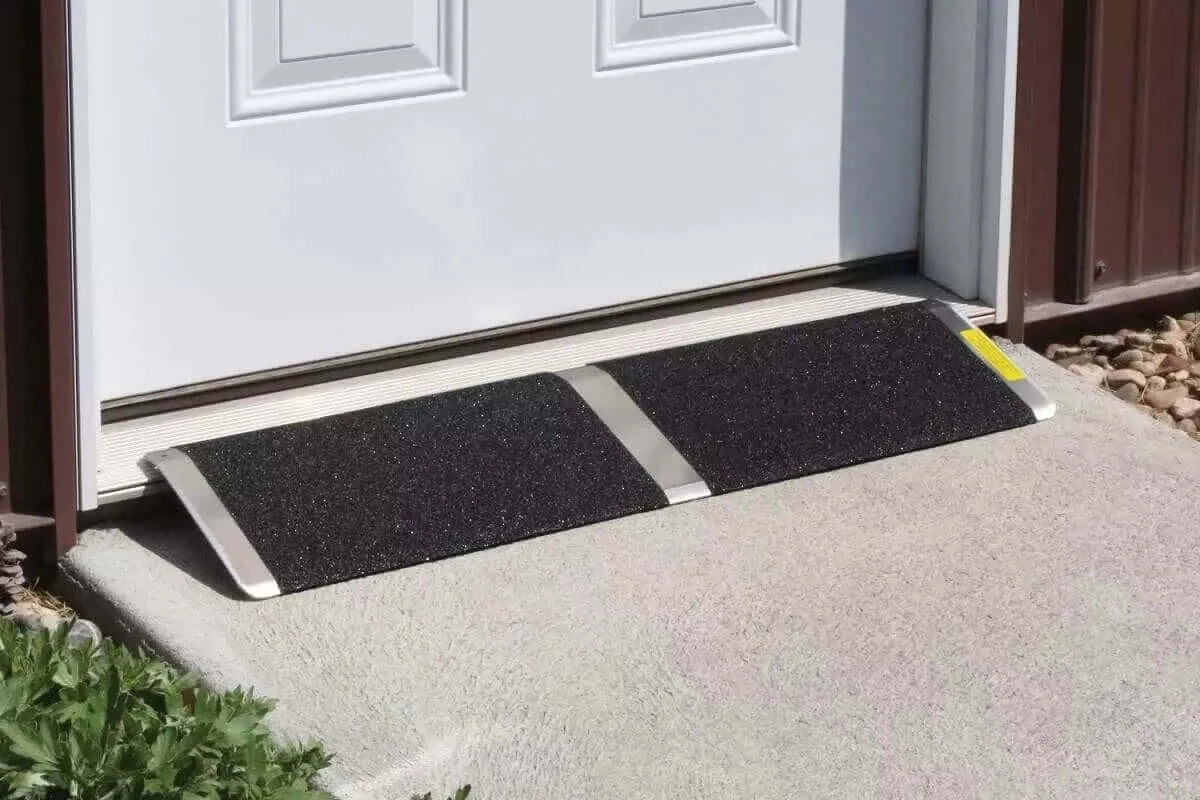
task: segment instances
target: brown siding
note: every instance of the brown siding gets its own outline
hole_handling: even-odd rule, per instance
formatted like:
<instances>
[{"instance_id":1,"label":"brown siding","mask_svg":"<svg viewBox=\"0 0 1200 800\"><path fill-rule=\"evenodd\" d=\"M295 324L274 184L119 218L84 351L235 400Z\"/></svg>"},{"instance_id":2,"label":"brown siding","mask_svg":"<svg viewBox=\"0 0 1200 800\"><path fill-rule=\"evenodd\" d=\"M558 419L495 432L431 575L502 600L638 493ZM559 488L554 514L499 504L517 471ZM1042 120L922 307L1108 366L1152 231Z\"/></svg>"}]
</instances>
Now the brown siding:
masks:
<instances>
[{"instance_id":1,"label":"brown siding","mask_svg":"<svg viewBox=\"0 0 1200 800\"><path fill-rule=\"evenodd\" d=\"M1193 74L1198 43L1193 35L1199 5L1192 0L1094 0L1088 93L1088 140L1083 192L1083 249L1078 266L1086 294L1185 271L1195 265L1196 211L1197 169L1188 169L1189 160L1195 162L1196 122Z\"/></svg>"},{"instance_id":2,"label":"brown siding","mask_svg":"<svg viewBox=\"0 0 1200 800\"><path fill-rule=\"evenodd\" d=\"M1019 13L1020 25L1018 44L1014 157L1013 210L1011 239L1009 311L1008 334L1018 338L1024 305L1032 301L1052 299L1054 292L1054 271L1056 260L1061 85L1064 27L1064 0L1022 0Z\"/></svg>"},{"instance_id":3,"label":"brown siding","mask_svg":"<svg viewBox=\"0 0 1200 800\"><path fill-rule=\"evenodd\" d=\"M1183 250L1183 267L1186 272L1200 268L1200 121L1200 49L1200 11L1193 6L1189 29L1189 47L1187 69L1188 85L1187 117L1194 122L1187 127L1186 145L1187 153L1184 168L1184 191L1182 228Z\"/></svg>"}]
</instances>

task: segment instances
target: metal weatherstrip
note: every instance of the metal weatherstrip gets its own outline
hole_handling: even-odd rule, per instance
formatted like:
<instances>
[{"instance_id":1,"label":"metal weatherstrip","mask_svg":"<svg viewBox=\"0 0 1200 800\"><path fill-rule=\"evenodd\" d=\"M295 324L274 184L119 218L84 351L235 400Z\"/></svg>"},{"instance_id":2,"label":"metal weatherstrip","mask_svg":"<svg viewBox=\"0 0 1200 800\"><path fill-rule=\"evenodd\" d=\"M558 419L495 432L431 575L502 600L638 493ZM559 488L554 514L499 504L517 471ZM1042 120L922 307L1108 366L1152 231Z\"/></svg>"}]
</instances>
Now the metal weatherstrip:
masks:
<instances>
[{"instance_id":1,"label":"metal weatherstrip","mask_svg":"<svg viewBox=\"0 0 1200 800\"><path fill-rule=\"evenodd\" d=\"M599 368L590 365L558 372L557 375L567 381L571 386L664 492L670 505L709 496L712 492L706 483L642 410L611 376Z\"/></svg>"},{"instance_id":2,"label":"metal weatherstrip","mask_svg":"<svg viewBox=\"0 0 1200 800\"><path fill-rule=\"evenodd\" d=\"M239 588L252 599L263 599L280 595L280 590L274 577L259 556L241 529L190 457L180 450L172 448L147 454L146 460L153 465L172 488L211 545Z\"/></svg>"},{"instance_id":3,"label":"metal weatherstrip","mask_svg":"<svg viewBox=\"0 0 1200 800\"><path fill-rule=\"evenodd\" d=\"M930 301L925 305L936 317L961 338L963 342L982 361L998 375L1018 397L1030 407L1037 422L1051 418L1056 413L1056 404L1043 393L1025 374L1023 370L1014 362L983 332L962 316L952 307L939 301Z\"/></svg>"}]
</instances>

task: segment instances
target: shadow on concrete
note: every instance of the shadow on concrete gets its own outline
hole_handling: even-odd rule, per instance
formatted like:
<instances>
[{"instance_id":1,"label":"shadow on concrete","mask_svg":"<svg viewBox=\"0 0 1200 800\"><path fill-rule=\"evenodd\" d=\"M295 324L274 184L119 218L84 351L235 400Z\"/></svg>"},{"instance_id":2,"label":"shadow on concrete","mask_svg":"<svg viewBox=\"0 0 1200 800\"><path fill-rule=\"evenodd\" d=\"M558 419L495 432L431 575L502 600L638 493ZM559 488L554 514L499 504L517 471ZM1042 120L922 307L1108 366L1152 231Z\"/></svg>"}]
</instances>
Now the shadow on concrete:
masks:
<instances>
[{"instance_id":1,"label":"shadow on concrete","mask_svg":"<svg viewBox=\"0 0 1200 800\"><path fill-rule=\"evenodd\" d=\"M251 602L238 588L206 539L181 506L172 498L165 511L149 517L112 521L113 527L118 525L128 538L158 558L229 599Z\"/></svg>"}]
</instances>

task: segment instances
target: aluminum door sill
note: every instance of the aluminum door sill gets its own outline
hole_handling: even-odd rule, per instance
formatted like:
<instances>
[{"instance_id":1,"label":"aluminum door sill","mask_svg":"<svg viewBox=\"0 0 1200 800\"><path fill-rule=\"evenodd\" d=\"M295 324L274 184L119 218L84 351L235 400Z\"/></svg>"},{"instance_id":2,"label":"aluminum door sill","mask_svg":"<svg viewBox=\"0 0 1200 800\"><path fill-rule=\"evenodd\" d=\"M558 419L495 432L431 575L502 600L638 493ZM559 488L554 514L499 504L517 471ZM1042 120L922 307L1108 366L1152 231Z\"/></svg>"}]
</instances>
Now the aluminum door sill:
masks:
<instances>
[{"instance_id":1,"label":"aluminum door sill","mask_svg":"<svg viewBox=\"0 0 1200 800\"><path fill-rule=\"evenodd\" d=\"M545 371L558 372L604 360L925 299L941 299L951 304L958 313L980 326L994 321L994 308L961 299L919 276L897 276L817 289L682 314L397 369L102 425L100 434L97 485L101 505L145 495L162 487L155 468L145 455L184 444L376 406L416 397Z\"/></svg>"}]
</instances>

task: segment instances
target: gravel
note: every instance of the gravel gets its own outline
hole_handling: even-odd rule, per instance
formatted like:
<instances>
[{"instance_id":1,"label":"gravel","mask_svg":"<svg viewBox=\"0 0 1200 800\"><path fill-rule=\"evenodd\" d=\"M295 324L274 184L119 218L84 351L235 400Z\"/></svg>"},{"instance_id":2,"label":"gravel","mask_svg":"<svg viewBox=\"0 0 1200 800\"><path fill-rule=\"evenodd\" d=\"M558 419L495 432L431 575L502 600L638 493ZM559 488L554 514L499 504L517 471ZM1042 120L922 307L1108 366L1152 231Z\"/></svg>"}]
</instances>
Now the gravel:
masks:
<instances>
[{"instance_id":1,"label":"gravel","mask_svg":"<svg viewBox=\"0 0 1200 800\"><path fill-rule=\"evenodd\" d=\"M1087 382L1104 387L1120 399L1138 406L1163 424L1173 427L1200 442L1198 423L1200 419L1200 311L1193 311L1177 317L1164 316L1155 329L1141 330L1122 329L1112 334L1095 334L1083 336L1078 343L1054 343L1047 348L1045 355Z\"/></svg>"}]
</instances>

